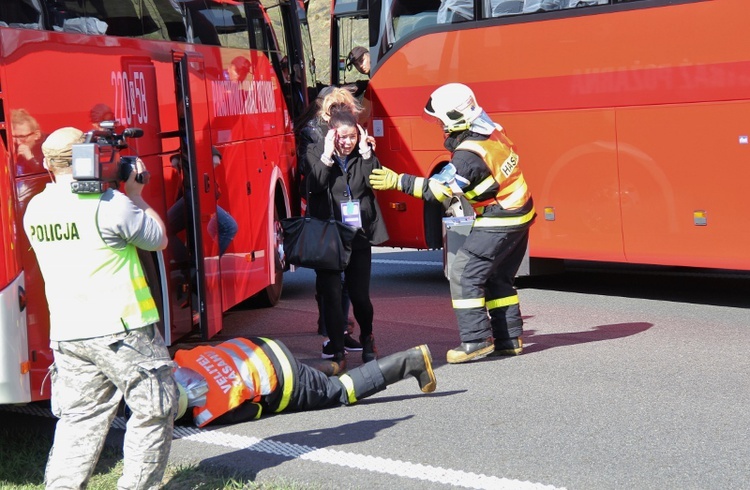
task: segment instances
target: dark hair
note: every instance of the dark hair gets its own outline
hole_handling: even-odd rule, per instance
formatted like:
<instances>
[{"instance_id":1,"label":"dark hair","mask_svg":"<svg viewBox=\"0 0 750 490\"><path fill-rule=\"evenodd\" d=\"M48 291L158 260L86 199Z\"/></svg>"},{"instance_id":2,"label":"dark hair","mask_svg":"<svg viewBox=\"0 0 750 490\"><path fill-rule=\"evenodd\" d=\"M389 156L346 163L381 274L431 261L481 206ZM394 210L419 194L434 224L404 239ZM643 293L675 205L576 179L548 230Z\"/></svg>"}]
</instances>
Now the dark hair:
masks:
<instances>
[{"instance_id":1,"label":"dark hair","mask_svg":"<svg viewBox=\"0 0 750 490\"><path fill-rule=\"evenodd\" d=\"M337 128L343 125L357 127L357 116L352 112L351 108L345 104L339 103L331 106L330 109L330 113L329 128Z\"/></svg>"},{"instance_id":2,"label":"dark hair","mask_svg":"<svg viewBox=\"0 0 750 490\"><path fill-rule=\"evenodd\" d=\"M346 66L347 69L351 69L352 66L356 66L360 65L365 55L370 52L365 48L360 46L355 46L350 52L347 57Z\"/></svg>"}]
</instances>

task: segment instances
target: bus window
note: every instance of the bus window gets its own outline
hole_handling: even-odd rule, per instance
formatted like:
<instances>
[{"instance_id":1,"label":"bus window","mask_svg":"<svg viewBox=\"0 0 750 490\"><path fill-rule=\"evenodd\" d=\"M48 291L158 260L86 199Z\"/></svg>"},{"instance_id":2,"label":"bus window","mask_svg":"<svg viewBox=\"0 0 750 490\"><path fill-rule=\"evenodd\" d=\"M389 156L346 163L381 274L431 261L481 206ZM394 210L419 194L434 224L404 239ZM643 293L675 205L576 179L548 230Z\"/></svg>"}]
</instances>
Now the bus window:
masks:
<instances>
[{"instance_id":1,"label":"bus window","mask_svg":"<svg viewBox=\"0 0 750 490\"><path fill-rule=\"evenodd\" d=\"M33 0L22 0L11 2L0 2L0 26L33 29L42 29L41 14L37 5Z\"/></svg>"},{"instance_id":2,"label":"bus window","mask_svg":"<svg viewBox=\"0 0 750 490\"><path fill-rule=\"evenodd\" d=\"M247 25L243 8L233 3L221 1L204 0L179 1L188 25L188 42L196 44L203 44L246 49L251 46L247 36Z\"/></svg>"},{"instance_id":3,"label":"bus window","mask_svg":"<svg viewBox=\"0 0 750 490\"><path fill-rule=\"evenodd\" d=\"M251 30L249 38L250 40L250 48L258 50L268 52L269 48L269 43L267 39L267 33L264 20L265 18L261 10L250 5L247 5L247 13L249 20L249 25Z\"/></svg>"},{"instance_id":4,"label":"bus window","mask_svg":"<svg viewBox=\"0 0 750 490\"><path fill-rule=\"evenodd\" d=\"M440 4L440 0L421 0L417 2L411 2L407 0L394 0L392 7L392 12L394 28L394 39L398 40L411 33L437 24L437 14Z\"/></svg>"},{"instance_id":5,"label":"bus window","mask_svg":"<svg viewBox=\"0 0 750 490\"><path fill-rule=\"evenodd\" d=\"M105 6L103 2L95 2L91 0L61 0L46 3L52 30L63 32L97 35L109 35L133 37L140 37L159 30L158 26L151 17L147 15L143 16L139 15L142 11L140 4L137 9L131 1L110 2Z\"/></svg>"},{"instance_id":6,"label":"bus window","mask_svg":"<svg viewBox=\"0 0 750 490\"><path fill-rule=\"evenodd\" d=\"M237 6L226 3L212 2L207 2L209 8L202 13L210 20L216 29L221 46L246 49L250 48L247 32L247 24L244 9Z\"/></svg>"}]
</instances>

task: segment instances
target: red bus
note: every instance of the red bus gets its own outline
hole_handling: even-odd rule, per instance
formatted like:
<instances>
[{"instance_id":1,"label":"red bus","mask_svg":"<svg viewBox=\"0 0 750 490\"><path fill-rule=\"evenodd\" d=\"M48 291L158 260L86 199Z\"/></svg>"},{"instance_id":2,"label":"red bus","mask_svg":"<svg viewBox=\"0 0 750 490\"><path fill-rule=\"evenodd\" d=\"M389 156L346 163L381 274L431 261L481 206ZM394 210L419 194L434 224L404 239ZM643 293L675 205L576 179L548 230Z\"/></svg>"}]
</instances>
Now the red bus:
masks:
<instances>
[{"instance_id":1,"label":"red bus","mask_svg":"<svg viewBox=\"0 0 750 490\"><path fill-rule=\"evenodd\" d=\"M533 194L539 218L531 229L529 252L532 267L536 259L563 259L745 270L750 269L750 222L741 205L750 181L750 48L744 20L750 17L750 2L743 0L432 0L339 0L334 5L332 23L333 83L346 83L354 71L342 71L340 62L354 45L366 42L371 56L371 72L366 97L371 107L370 130L376 138L378 158L392 170L429 177L449 161L439 130L422 119L423 107L432 90L446 82L469 84L488 115L504 126L517 147L525 176ZM392 191L379 195L393 246L437 249L442 245L441 219L443 210Z\"/></svg>"},{"instance_id":2,"label":"red bus","mask_svg":"<svg viewBox=\"0 0 750 490\"><path fill-rule=\"evenodd\" d=\"M43 282L20 222L27 203L51 179L42 165L40 147L47 133L69 125L96 136L111 127L118 135L128 128L140 128L144 136L127 139L121 156L139 155L152 175L143 195L168 223L171 245L163 252L142 256L160 309L165 339L170 343L192 334L206 340L222 329L222 312L253 296L273 306L281 295L283 270L279 220L300 211L294 182L296 165L292 120L308 101L307 76L314 67L307 62L304 39L306 13L301 1L283 0L266 9L258 0L244 1L218 0L70 0L14 0L0 3L0 184L2 245L0 275L0 404L28 402L49 398L49 383L43 383L50 360L48 315Z\"/></svg>"}]
</instances>

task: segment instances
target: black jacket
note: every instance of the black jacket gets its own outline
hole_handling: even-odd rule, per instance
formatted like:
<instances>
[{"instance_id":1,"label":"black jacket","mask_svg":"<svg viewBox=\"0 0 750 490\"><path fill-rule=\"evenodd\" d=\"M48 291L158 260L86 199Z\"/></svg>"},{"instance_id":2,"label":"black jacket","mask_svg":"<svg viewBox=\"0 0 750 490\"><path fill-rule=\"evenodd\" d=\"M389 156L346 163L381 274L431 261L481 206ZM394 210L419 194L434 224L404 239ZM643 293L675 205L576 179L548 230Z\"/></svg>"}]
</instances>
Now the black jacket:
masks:
<instances>
[{"instance_id":1,"label":"black jacket","mask_svg":"<svg viewBox=\"0 0 750 490\"><path fill-rule=\"evenodd\" d=\"M374 168L383 167L373 152L370 159L363 159L359 153L358 147L350 154L346 164L346 173L335 156L333 165L329 168L319 160L324 148L324 138L308 146L306 156L306 162L309 172L306 178L310 193L307 204L311 216L321 219L329 218L331 211L327 191L330 187L334 217L341 222L341 203L350 200L349 189L351 190L351 199L359 200L363 227L353 241L353 248L365 248L369 244L376 245L384 242L389 238L380 209L369 181L369 176Z\"/></svg>"}]
</instances>

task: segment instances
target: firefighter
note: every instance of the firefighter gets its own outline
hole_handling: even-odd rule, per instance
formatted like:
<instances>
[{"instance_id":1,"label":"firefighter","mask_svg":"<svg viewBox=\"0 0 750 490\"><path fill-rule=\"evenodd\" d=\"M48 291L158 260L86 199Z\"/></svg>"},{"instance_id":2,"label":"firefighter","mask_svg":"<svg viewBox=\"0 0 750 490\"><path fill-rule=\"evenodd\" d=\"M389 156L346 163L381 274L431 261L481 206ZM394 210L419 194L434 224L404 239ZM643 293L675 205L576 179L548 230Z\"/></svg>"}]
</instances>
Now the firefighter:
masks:
<instances>
[{"instance_id":1,"label":"firefighter","mask_svg":"<svg viewBox=\"0 0 750 490\"><path fill-rule=\"evenodd\" d=\"M297 361L282 342L267 338L246 338L238 337L214 346L201 346L186 350L177 350L174 359L178 366L175 375L180 393L180 406L178 418L187 412L187 408L192 407L192 420L199 428L211 423L222 424L235 423L258 418L265 413L278 413L284 411L301 411L350 404L383 390L389 385L410 376L416 377L421 391L427 393L433 392L437 386L428 345L422 345L365 364L338 376L333 375L338 365L334 362L327 363L330 369L317 369Z\"/></svg>"},{"instance_id":2,"label":"firefighter","mask_svg":"<svg viewBox=\"0 0 750 490\"><path fill-rule=\"evenodd\" d=\"M473 92L468 86L458 83L449 83L432 92L424 112L441 123L445 136L445 148L452 152L451 162L436 175L428 179L406 174L398 174L386 168L373 170L370 179L373 188L379 190L395 189L418 198L445 203L461 195L471 204L476 218L467 239L457 253L449 271L450 287L453 307L458 321L461 344L447 353L447 363L461 363L479 359L491 354L509 356L522 353L522 319L514 279L525 253L528 241L528 231L535 217L532 197L519 166L519 156L501 126L493 122L479 105Z\"/></svg>"}]
</instances>

